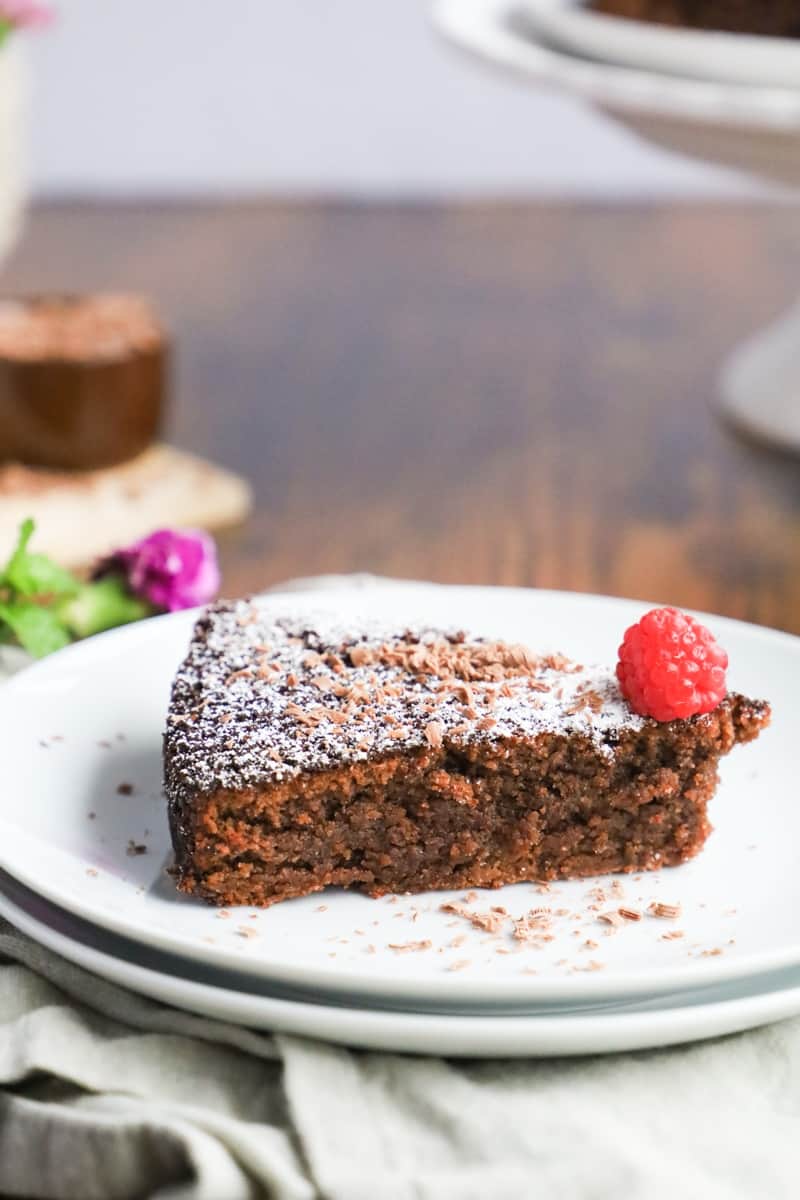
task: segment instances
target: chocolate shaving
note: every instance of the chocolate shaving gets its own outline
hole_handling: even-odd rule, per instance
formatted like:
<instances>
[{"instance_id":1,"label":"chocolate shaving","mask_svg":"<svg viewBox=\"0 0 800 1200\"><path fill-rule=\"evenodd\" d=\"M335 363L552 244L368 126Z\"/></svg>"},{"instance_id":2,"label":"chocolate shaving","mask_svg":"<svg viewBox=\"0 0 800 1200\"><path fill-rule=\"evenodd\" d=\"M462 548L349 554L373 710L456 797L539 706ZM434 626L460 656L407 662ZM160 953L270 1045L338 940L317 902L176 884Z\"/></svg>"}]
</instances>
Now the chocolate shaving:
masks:
<instances>
[{"instance_id":1,"label":"chocolate shaving","mask_svg":"<svg viewBox=\"0 0 800 1200\"><path fill-rule=\"evenodd\" d=\"M426 739L432 748L437 749L441 747L443 740L443 726L438 721L431 721L425 727L425 733Z\"/></svg>"},{"instance_id":2,"label":"chocolate shaving","mask_svg":"<svg viewBox=\"0 0 800 1200\"><path fill-rule=\"evenodd\" d=\"M448 902L440 906L440 911L458 916L470 922L473 927L487 933L497 933L503 928L504 919L501 914L494 912L478 912L468 908L465 904L456 902Z\"/></svg>"},{"instance_id":3,"label":"chocolate shaving","mask_svg":"<svg viewBox=\"0 0 800 1200\"><path fill-rule=\"evenodd\" d=\"M661 902L652 902L648 907L648 912L654 917L662 919L674 919L680 916L682 910L680 904L668 904Z\"/></svg>"}]
</instances>

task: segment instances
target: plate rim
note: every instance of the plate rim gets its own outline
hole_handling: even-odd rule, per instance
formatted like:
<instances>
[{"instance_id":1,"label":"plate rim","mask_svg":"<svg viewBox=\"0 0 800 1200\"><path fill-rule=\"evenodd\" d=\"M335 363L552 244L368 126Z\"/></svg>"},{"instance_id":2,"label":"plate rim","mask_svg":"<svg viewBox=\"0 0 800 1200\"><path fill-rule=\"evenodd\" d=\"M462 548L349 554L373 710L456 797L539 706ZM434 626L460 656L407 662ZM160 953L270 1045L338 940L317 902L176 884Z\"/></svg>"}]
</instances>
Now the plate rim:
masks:
<instances>
[{"instance_id":1,"label":"plate rim","mask_svg":"<svg viewBox=\"0 0 800 1200\"><path fill-rule=\"evenodd\" d=\"M161 972L82 943L27 912L0 887L0 914L24 935L82 969L121 988L207 1019L277 1033L287 1033L374 1051L458 1057L554 1057L623 1053L637 1050L683 1045L743 1032L800 1014L800 986L767 990L753 995L710 1000L705 1004L675 1005L644 1012L600 1012L536 1015L492 1014L487 1016L386 1011L308 1003L241 992ZM672 1021L672 1031L658 1033L659 1021ZM323 1018L327 1027L320 1030L317 1019ZM209 1011L208 1003L216 1003L216 1011Z\"/></svg>"},{"instance_id":2,"label":"plate rim","mask_svg":"<svg viewBox=\"0 0 800 1200\"><path fill-rule=\"evenodd\" d=\"M655 73L672 74L683 80L698 80L716 84L799 90L800 82L772 81L767 77L769 66L763 72L747 72L748 55L758 55L760 61L769 57L782 74L792 68L796 78L800 78L800 41L789 38L683 26L668 26L590 9L586 0L516 0L517 5L532 18L544 35L554 40L558 49L574 54L604 55L599 61L611 66L626 66ZM686 71L687 58L692 61L701 56L714 59L714 74L693 74ZM718 70L720 55L727 62L739 60L739 77L734 66L729 72ZM644 55L635 51L644 42Z\"/></svg>"},{"instance_id":3,"label":"plate rim","mask_svg":"<svg viewBox=\"0 0 800 1200\"><path fill-rule=\"evenodd\" d=\"M433 0L432 15L433 26L452 45L501 71L511 70L525 79L535 78L581 95L611 112L751 132L767 132L796 136L800 123L800 91L786 87L749 85L690 78L578 58L543 44L533 36L524 38L510 28L510 22L518 11L518 0Z\"/></svg>"}]
</instances>

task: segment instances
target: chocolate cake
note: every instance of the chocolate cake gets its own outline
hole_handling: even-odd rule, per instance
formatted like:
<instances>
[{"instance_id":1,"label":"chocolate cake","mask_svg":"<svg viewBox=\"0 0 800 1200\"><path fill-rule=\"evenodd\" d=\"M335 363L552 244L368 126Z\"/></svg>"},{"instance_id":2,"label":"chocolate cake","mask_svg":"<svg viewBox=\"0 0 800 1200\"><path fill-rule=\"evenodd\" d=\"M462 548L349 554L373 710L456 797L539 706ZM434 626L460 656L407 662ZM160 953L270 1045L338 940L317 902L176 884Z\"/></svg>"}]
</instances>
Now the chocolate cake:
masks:
<instances>
[{"instance_id":1,"label":"chocolate cake","mask_svg":"<svg viewBox=\"0 0 800 1200\"><path fill-rule=\"evenodd\" d=\"M0 301L0 461L76 472L108 467L131 460L152 445L161 426L168 372L167 337L147 302L135 295L97 294L81 296L44 296Z\"/></svg>"},{"instance_id":2,"label":"chocolate cake","mask_svg":"<svg viewBox=\"0 0 800 1200\"><path fill-rule=\"evenodd\" d=\"M523 646L428 629L335 628L329 617L274 619L247 600L213 606L197 623L186 659L174 680L165 738L165 780L179 888L218 904L266 905L335 885L380 894L503 884L657 868L683 862L699 852L711 830L706 807L716 787L718 760L738 743L754 739L769 720L768 704L731 693L710 714L662 723L634 714L622 696L612 669L579 665L556 653L538 655Z\"/></svg>"},{"instance_id":3,"label":"chocolate cake","mask_svg":"<svg viewBox=\"0 0 800 1200\"><path fill-rule=\"evenodd\" d=\"M628 18L675 26L682 26L721 31L785 37L800 37L800 0L592 0L592 7L598 11Z\"/></svg>"}]
</instances>

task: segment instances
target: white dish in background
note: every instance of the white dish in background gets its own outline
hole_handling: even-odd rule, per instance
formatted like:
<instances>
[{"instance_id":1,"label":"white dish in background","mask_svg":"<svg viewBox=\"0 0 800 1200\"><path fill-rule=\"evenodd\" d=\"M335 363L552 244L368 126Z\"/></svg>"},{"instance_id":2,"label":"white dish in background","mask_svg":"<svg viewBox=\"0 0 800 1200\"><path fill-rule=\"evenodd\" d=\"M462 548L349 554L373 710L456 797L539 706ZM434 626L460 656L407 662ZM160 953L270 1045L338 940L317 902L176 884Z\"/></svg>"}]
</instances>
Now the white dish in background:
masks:
<instances>
[{"instance_id":1,"label":"white dish in background","mask_svg":"<svg viewBox=\"0 0 800 1200\"><path fill-rule=\"evenodd\" d=\"M693 78L737 85L800 88L800 40L711 30L669 26L592 11L585 0L518 0L518 9L534 18L537 35L548 39L558 48L604 62L686 78Z\"/></svg>"},{"instance_id":2,"label":"white dish in background","mask_svg":"<svg viewBox=\"0 0 800 1200\"><path fill-rule=\"evenodd\" d=\"M440 33L453 45L487 65L538 86L556 87L587 101L640 138L667 151L785 186L800 187L800 86L778 87L770 80L762 86L718 82L710 77L691 78L578 56L556 47L540 27L538 9L521 7L521 0L434 0L433 20ZM800 406L796 403L800 379L800 306L738 348L725 367L721 380L720 413L733 425L763 441L797 453L800 448Z\"/></svg>"},{"instance_id":3,"label":"white dish in background","mask_svg":"<svg viewBox=\"0 0 800 1200\"><path fill-rule=\"evenodd\" d=\"M49 904L7 878L0 882L0 914L42 945L97 976L173 1007L231 1024L318 1039L369 1050L456 1057L557 1057L621 1052L676 1045L739 1032L800 1014L800 970L796 969L691 993L566 1015L447 1015L362 1009L354 1006L301 1003L206 982L201 964L184 973L186 964L156 952L141 952L141 961L135 947Z\"/></svg>"},{"instance_id":4,"label":"white dish in background","mask_svg":"<svg viewBox=\"0 0 800 1200\"><path fill-rule=\"evenodd\" d=\"M625 903L644 909L652 899L682 904L683 941L661 939L675 925L648 917L610 937L587 909L587 893L595 880L558 884L545 898L530 884L481 894L477 907L501 904L516 915L542 904L585 914L583 921L560 917L555 942L540 950L490 938L439 908L448 893L378 900L334 891L261 910L231 910L230 916L177 893L169 876L170 846L161 782L161 738L170 680L186 648L194 614L176 614L116 631L63 651L23 672L0 691L0 718L5 732L4 787L0 801L0 867L63 909L144 945L294 989L400 1005L485 1005L511 1008L554 1001L573 1004L702 986L800 962L800 874L796 869L796 847L800 842L800 808L795 801L798 763L796 680L800 671L800 639L732 621L707 617L731 654L730 686L773 701L774 724L755 745L739 748L723 765L722 783L711 813L717 829L700 857L685 867L623 880ZM270 596L261 602L275 614L322 608L345 618L373 614L400 622L453 623L545 649L560 649L583 661L613 660L622 632L648 605L607 598L521 590L400 584L375 590ZM430 949L406 954L391 947L431 940ZM143 855L128 856L130 841L148 846ZM120 784L133 785L133 795L118 794ZM602 969L585 970L594 959Z\"/></svg>"},{"instance_id":5,"label":"white dish in background","mask_svg":"<svg viewBox=\"0 0 800 1200\"><path fill-rule=\"evenodd\" d=\"M685 77L591 59L561 50L545 37L536 10L522 7L521 0L435 0L432 13L435 26L450 42L494 66L539 83L559 87L579 95L624 122L640 124L646 136L661 145L667 135L676 149L775 178L800 179L800 152L797 135L800 128L800 89L767 84L758 87Z\"/></svg>"}]
</instances>

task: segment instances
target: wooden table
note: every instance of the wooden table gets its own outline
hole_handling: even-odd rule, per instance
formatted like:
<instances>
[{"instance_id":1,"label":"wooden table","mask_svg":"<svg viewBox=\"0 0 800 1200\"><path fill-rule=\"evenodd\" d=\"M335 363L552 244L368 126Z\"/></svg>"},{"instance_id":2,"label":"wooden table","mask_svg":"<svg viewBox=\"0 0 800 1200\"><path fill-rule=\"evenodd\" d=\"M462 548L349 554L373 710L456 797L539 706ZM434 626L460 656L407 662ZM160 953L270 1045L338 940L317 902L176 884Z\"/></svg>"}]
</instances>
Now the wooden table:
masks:
<instances>
[{"instance_id":1,"label":"wooden table","mask_svg":"<svg viewBox=\"0 0 800 1200\"><path fill-rule=\"evenodd\" d=\"M247 526L222 537L226 592L241 592L300 574L366 570L398 576L585 590L658 600L725 613L800 633L800 462L743 443L712 416L717 366L736 341L779 313L800 287L798 213L789 207L512 205L429 207L258 204L218 205L53 205L36 210L17 254L2 273L3 289L132 288L152 294L180 340L180 370L170 433L176 442L246 473L255 483L258 511Z\"/></svg>"}]
</instances>

